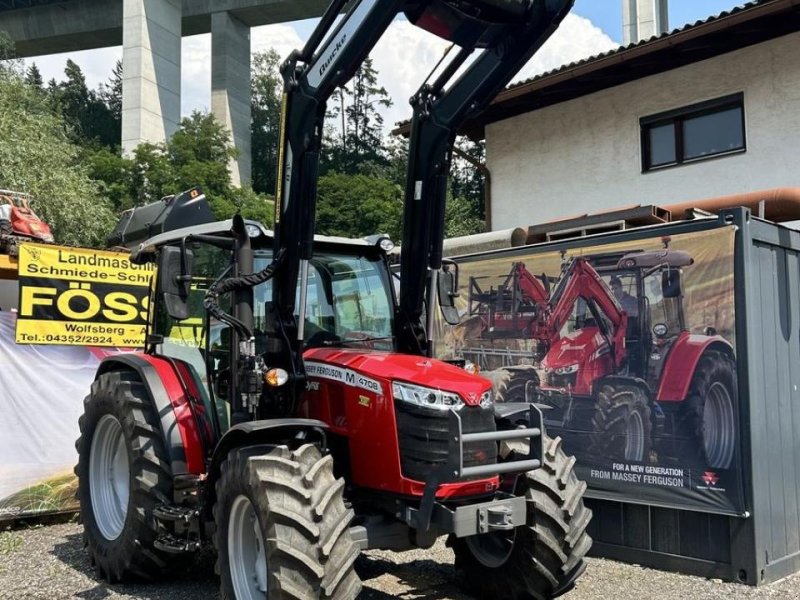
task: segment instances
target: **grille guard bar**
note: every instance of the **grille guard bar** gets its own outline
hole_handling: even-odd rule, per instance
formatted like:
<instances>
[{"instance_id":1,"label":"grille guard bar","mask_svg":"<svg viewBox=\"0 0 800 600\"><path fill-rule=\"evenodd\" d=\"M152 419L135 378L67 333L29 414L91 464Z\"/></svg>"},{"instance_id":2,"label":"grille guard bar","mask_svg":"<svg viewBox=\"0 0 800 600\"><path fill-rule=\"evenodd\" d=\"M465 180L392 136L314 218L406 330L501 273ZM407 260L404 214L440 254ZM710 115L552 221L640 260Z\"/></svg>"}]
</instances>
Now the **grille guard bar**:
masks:
<instances>
[{"instance_id":1,"label":"grille guard bar","mask_svg":"<svg viewBox=\"0 0 800 600\"><path fill-rule=\"evenodd\" d=\"M427 479L419 509L414 516L413 527L424 532L429 531L439 486L446 483L454 483L467 478L500 475L510 473L522 473L542 467L543 449L543 418L540 409L532 404L526 404L513 412L513 420L505 415L501 418L496 409L496 423L518 424L517 428L500 430L491 432L463 433L462 422L458 411L451 409L449 413L450 438L447 463L435 469ZM511 440L518 441L528 440L528 455L521 459L499 462L495 464L464 467L464 443L493 441L498 442Z\"/></svg>"}]
</instances>

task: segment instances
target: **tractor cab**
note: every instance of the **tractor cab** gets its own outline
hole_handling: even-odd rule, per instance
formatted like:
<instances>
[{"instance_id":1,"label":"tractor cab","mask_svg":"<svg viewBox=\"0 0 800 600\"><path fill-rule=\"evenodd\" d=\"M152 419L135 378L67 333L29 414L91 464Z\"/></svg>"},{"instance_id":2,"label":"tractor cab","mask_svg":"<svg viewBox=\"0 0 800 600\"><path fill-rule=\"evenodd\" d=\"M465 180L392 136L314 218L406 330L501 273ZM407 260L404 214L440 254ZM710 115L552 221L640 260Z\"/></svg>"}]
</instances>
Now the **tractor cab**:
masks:
<instances>
[{"instance_id":1,"label":"tractor cab","mask_svg":"<svg viewBox=\"0 0 800 600\"><path fill-rule=\"evenodd\" d=\"M626 335L626 344L628 351L628 367L631 372L646 374L649 381L658 381L664 363L663 359L678 335L687 330L683 311L682 268L693 264L693 259L687 252L667 249L656 251L646 251L642 250L601 254L590 257L590 262L608 285L617 301L628 316Z\"/></svg>"},{"instance_id":2,"label":"tractor cab","mask_svg":"<svg viewBox=\"0 0 800 600\"><path fill-rule=\"evenodd\" d=\"M237 268L233 219L170 231L145 241L134 254L134 261L158 260L160 266L152 297L153 318L147 341L151 352L183 362L207 404L207 411L220 417L216 436L223 434L230 424L230 411L236 391L231 367L236 364L237 340L230 325L206 311L205 299L209 290L222 275ZM315 252L309 263L304 303L300 303L301 286L297 290L296 306L306 306L303 318L304 348L343 348L383 352L395 351L395 298L392 277L387 267L387 253L393 246L385 235L366 240L315 236ZM230 295L220 298L220 309L227 313L252 312L254 354L262 357L268 350L268 314L273 295L272 279L255 284L237 309ZM244 222L255 273L264 270L273 260L273 233L258 222ZM180 280L188 284L177 290L168 290L164 280ZM261 419L271 416L269 409L275 403L265 402Z\"/></svg>"}]
</instances>

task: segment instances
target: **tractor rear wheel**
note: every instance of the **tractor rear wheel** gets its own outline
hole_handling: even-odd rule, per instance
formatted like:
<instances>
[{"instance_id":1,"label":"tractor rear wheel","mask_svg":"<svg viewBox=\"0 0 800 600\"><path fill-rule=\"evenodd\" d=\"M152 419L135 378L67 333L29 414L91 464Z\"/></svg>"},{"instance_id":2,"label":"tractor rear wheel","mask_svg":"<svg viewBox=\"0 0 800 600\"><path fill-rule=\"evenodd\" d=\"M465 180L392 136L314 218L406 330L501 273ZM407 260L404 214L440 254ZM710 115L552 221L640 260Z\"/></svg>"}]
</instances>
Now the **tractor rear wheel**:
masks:
<instances>
[{"instance_id":1,"label":"tractor rear wheel","mask_svg":"<svg viewBox=\"0 0 800 600\"><path fill-rule=\"evenodd\" d=\"M252 446L234 449L223 462L216 486L216 502L214 509L216 528L214 542L218 552L217 571L221 579L221 599L226 600L273 600L287 598L353 600L358 594L362 585L353 567L360 551L351 539L349 527L354 512L345 506L343 495L344 480L334 478L331 455L322 457L317 447L307 444L294 451L285 446Z\"/></svg>"},{"instance_id":2,"label":"tractor rear wheel","mask_svg":"<svg viewBox=\"0 0 800 600\"><path fill-rule=\"evenodd\" d=\"M561 439L545 437L543 467L520 476L516 492L527 499L527 524L507 532L503 531L461 538L451 538L450 543L455 553L455 564L459 584L478 598L520 600L552 598L568 592L585 569L585 556L592 542L586 530L591 518L591 511L582 503L587 484L578 479L574 471L575 458L567 456L561 447Z\"/></svg>"},{"instance_id":3,"label":"tractor rear wheel","mask_svg":"<svg viewBox=\"0 0 800 600\"><path fill-rule=\"evenodd\" d=\"M652 445L652 430L651 411L645 394L638 386L622 384L615 385L601 384L597 393L597 403L593 419L593 451L602 457L642 462L648 459Z\"/></svg>"},{"instance_id":4,"label":"tractor rear wheel","mask_svg":"<svg viewBox=\"0 0 800 600\"><path fill-rule=\"evenodd\" d=\"M133 372L115 371L98 376L84 402L84 412L79 420L80 436L77 441L78 461L75 472L78 477L78 495L81 519L84 526L84 541L98 576L110 582L138 579L148 580L162 576L168 568L175 569L175 559L153 547L159 530L152 511L160 504L168 504L172 495L172 475L157 416L143 384Z\"/></svg>"},{"instance_id":5,"label":"tractor rear wheel","mask_svg":"<svg viewBox=\"0 0 800 600\"><path fill-rule=\"evenodd\" d=\"M695 370L688 397L681 409L679 429L681 436L689 439L695 444L699 455L708 467L719 469L729 468L735 454L736 442L736 432L737 380L735 363L729 355L718 351L709 350L703 354Z\"/></svg>"}]
</instances>

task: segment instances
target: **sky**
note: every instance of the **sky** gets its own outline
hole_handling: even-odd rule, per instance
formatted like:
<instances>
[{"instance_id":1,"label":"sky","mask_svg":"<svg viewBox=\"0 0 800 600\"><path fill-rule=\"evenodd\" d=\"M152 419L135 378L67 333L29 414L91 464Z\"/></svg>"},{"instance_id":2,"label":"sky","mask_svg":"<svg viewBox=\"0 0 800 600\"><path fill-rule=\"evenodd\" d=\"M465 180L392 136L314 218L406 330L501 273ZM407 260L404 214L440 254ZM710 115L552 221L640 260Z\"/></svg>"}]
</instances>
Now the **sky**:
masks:
<instances>
[{"instance_id":1,"label":"sky","mask_svg":"<svg viewBox=\"0 0 800 600\"><path fill-rule=\"evenodd\" d=\"M411 116L407 101L440 57L448 43L415 27L404 20L395 20L371 54L379 76L379 84L384 86L395 103L382 113L387 127ZM622 0L576 0L574 8L556 32L513 81L520 81L549 70L618 47L622 42ZM182 113L187 116L194 110L207 111L210 106L210 34L182 38ZM66 60L70 58L82 67L89 86L94 88L109 79L115 62L121 58L121 47L111 48L40 57L28 60L38 65L45 80L62 80ZM254 28L251 32L251 49L255 53L273 46L282 57L299 47L312 31L315 20L295 22ZM742 3L732 0L669 0L669 27L673 29L720 13Z\"/></svg>"}]
</instances>

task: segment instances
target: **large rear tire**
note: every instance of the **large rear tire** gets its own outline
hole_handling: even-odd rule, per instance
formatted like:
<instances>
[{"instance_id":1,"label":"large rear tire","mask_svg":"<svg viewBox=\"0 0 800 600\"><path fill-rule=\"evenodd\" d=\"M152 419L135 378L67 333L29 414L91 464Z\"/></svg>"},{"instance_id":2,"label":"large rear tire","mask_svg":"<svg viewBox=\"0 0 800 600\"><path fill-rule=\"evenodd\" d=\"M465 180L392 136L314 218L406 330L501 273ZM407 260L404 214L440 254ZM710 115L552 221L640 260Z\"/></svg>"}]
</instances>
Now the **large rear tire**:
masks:
<instances>
[{"instance_id":1,"label":"large rear tire","mask_svg":"<svg viewBox=\"0 0 800 600\"><path fill-rule=\"evenodd\" d=\"M597 403L593 421L592 447L594 452L602 457L622 460L643 462L648 459L652 445L652 429L651 410L644 392L638 386L621 384L616 385L601 384L597 393Z\"/></svg>"},{"instance_id":2,"label":"large rear tire","mask_svg":"<svg viewBox=\"0 0 800 600\"><path fill-rule=\"evenodd\" d=\"M515 491L527 499L527 524L507 532L499 532L462 538L452 538L451 544L455 553L455 565L459 584L478 598L520 600L553 598L570 590L585 569L585 556L592 543L586 530L591 518L591 511L582 503L587 484L578 479L574 471L575 458L567 456L561 448L561 438L544 438L545 449L543 466L520 477Z\"/></svg>"},{"instance_id":3,"label":"large rear tire","mask_svg":"<svg viewBox=\"0 0 800 600\"><path fill-rule=\"evenodd\" d=\"M294 451L285 446L251 446L233 450L221 466L221 473L216 485L217 500L214 509L216 528L214 542L218 552L217 569L221 579L221 599L226 600L330 599L353 600L358 594L362 586L353 566L360 551L351 538L349 528L354 512L345 506L343 496L344 480L334 478L332 457L323 457L314 445L305 445Z\"/></svg>"},{"instance_id":4,"label":"large rear tire","mask_svg":"<svg viewBox=\"0 0 800 600\"><path fill-rule=\"evenodd\" d=\"M738 388L735 363L729 355L718 351L710 350L703 354L695 370L690 387L689 395L681 409L679 429L681 435L695 445L698 454L708 467L719 469L728 469L733 460L737 443L736 409Z\"/></svg>"},{"instance_id":5,"label":"large rear tire","mask_svg":"<svg viewBox=\"0 0 800 600\"><path fill-rule=\"evenodd\" d=\"M75 472L78 477L78 494L81 520L84 526L84 541L98 576L110 582L159 578L164 575L168 567L175 568L175 559L154 548L158 528L152 509L161 504L169 504L172 494L172 475L157 416L143 384L133 372L115 371L98 376L84 402L84 413L79 420L80 436L77 441L78 461Z\"/></svg>"}]
</instances>

